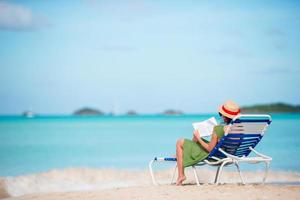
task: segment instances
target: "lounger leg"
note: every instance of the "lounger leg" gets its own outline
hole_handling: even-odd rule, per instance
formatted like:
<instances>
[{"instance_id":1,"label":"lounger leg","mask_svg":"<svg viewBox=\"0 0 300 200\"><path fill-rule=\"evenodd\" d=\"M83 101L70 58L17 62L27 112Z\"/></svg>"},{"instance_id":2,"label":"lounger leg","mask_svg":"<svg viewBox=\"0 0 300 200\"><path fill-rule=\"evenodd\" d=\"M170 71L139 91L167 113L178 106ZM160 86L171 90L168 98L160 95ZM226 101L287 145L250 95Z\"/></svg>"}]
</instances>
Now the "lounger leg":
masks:
<instances>
[{"instance_id":1,"label":"lounger leg","mask_svg":"<svg viewBox=\"0 0 300 200\"><path fill-rule=\"evenodd\" d=\"M218 181L221 168L221 165L220 165L217 170L214 182L214 184L218 184Z\"/></svg>"},{"instance_id":2,"label":"lounger leg","mask_svg":"<svg viewBox=\"0 0 300 200\"><path fill-rule=\"evenodd\" d=\"M245 182L242 175L238 162L236 162L234 163L236 167L238 172L239 172L239 175L241 179L243 185L245 185Z\"/></svg>"},{"instance_id":3,"label":"lounger leg","mask_svg":"<svg viewBox=\"0 0 300 200\"><path fill-rule=\"evenodd\" d=\"M171 183L172 184L176 173L177 167L177 163L176 166L175 166L172 178Z\"/></svg>"},{"instance_id":4,"label":"lounger leg","mask_svg":"<svg viewBox=\"0 0 300 200\"><path fill-rule=\"evenodd\" d=\"M155 161L156 160L151 160L149 164L149 169L152 180L152 182L154 185L158 185L155 179L153 171L152 166Z\"/></svg>"},{"instance_id":5,"label":"lounger leg","mask_svg":"<svg viewBox=\"0 0 300 200\"><path fill-rule=\"evenodd\" d=\"M196 180L197 186L200 186L199 179L197 173L196 168L197 167L193 166L192 165L194 174Z\"/></svg>"},{"instance_id":6,"label":"lounger leg","mask_svg":"<svg viewBox=\"0 0 300 200\"><path fill-rule=\"evenodd\" d=\"M218 167L217 172L215 178L214 184L218 184L219 182L219 177L222 171L222 169L224 165L224 163L223 163Z\"/></svg>"},{"instance_id":7,"label":"lounger leg","mask_svg":"<svg viewBox=\"0 0 300 200\"><path fill-rule=\"evenodd\" d=\"M227 162L232 162L230 161L226 161L224 162L218 167L217 172L215 178L214 184L219 184L219 178L222 172L222 170L225 164L229 163Z\"/></svg>"},{"instance_id":8,"label":"lounger leg","mask_svg":"<svg viewBox=\"0 0 300 200\"><path fill-rule=\"evenodd\" d=\"M262 183L263 185L265 183L268 173L270 164L271 163L267 161L266 163L265 161L265 172L264 177Z\"/></svg>"}]
</instances>

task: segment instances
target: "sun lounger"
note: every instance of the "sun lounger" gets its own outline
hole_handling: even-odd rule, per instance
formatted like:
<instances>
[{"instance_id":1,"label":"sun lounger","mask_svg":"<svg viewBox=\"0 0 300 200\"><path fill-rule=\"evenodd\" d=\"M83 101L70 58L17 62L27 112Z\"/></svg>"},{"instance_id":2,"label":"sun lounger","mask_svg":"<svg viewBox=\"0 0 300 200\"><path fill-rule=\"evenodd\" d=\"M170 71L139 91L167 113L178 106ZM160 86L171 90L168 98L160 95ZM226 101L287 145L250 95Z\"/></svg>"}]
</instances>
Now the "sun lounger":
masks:
<instances>
[{"instance_id":1,"label":"sun lounger","mask_svg":"<svg viewBox=\"0 0 300 200\"><path fill-rule=\"evenodd\" d=\"M200 162L193 166L193 170L197 185L200 185L198 176L196 171L196 167L205 165L214 166L218 167L216 174L214 183L218 184L224 166L235 165L237 170L239 173L242 183L245 184L239 164L242 163L248 163L252 164L263 163L265 164L265 171L262 183L264 183L266 179L270 163L272 158L258 152L254 149L259 142L262 138L268 126L271 122L271 117L268 115L239 115L233 119L224 135L217 144L214 149L210 153L206 160ZM152 168L154 163L159 162L176 162L176 158L160 157L155 157L149 164L149 168L153 184L157 185ZM177 166L176 165L174 172L171 183L172 183L174 178ZM255 156L248 156L252 151Z\"/></svg>"}]
</instances>

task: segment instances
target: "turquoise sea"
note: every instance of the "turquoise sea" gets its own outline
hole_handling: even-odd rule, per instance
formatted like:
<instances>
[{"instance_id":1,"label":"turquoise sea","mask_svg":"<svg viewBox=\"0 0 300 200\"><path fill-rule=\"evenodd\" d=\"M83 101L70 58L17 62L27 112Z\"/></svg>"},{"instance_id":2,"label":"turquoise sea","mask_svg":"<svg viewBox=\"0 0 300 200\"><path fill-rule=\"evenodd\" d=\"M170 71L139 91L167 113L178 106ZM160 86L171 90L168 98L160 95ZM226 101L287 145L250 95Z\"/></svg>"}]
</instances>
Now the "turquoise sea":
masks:
<instances>
[{"instance_id":1,"label":"turquoise sea","mask_svg":"<svg viewBox=\"0 0 300 200\"><path fill-rule=\"evenodd\" d=\"M178 138L191 138L193 130L191 123L204 120L212 116L211 114L205 114L201 115L166 116L158 115L132 116L112 116L90 117L62 116L38 116L34 118L28 118L16 116L0 116L0 176L14 176L42 172L54 169L61 169L73 167L104 168L127 169L146 169L149 161L156 156L169 156L175 154L175 144ZM300 171L300 163L298 157L300 150L300 129L296 127L300 124L300 114L272 114L272 122L265 136L257 147L257 150L272 157L271 170L278 171ZM257 167L248 166L244 167L251 170Z\"/></svg>"}]
</instances>

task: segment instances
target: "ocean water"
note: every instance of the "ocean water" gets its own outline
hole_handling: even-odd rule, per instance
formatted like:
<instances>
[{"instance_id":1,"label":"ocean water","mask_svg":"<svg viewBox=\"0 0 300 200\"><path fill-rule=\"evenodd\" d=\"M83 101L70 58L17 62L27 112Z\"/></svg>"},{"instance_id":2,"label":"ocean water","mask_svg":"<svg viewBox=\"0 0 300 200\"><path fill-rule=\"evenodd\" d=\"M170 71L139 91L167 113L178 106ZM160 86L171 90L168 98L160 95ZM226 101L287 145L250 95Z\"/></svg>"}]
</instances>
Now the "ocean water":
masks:
<instances>
[{"instance_id":1,"label":"ocean water","mask_svg":"<svg viewBox=\"0 0 300 200\"><path fill-rule=\"evenodd\" d=\"M139 116L112 116L90 117L62 116L43 116L32 118L5 116L0 117L0 176L14 176L39 173L55 169L77 168L122 169L146 169L150 160L156 156L170 156L175 154L175 144L178 138L191 138L193 130L191 124L197 121L204 120L214 115L202 115L166 116L157 115ZM271 170L276 171L300 171L300 164L298 154L300 151L300 129L297 127L300 123L300 114L272 114L272 122L262 141L257 146L257 150L272 157ZM242 166L248 170L254 170L258 168L246 165Z\"/></svg>"}]
</instances>

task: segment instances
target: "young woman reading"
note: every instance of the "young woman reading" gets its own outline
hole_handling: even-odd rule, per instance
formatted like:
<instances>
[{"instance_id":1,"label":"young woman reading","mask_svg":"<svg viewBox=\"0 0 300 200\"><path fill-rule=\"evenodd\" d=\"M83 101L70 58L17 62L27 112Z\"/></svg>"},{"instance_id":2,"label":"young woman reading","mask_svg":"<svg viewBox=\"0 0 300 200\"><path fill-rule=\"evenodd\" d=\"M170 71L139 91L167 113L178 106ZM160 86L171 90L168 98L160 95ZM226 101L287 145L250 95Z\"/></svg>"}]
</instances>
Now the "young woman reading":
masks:
<instances>
[{"instance_id":1,"label":"young woman reading","mask_svg":"<svg viewBox=\"0 0 300 200\"><path fill-rule=\"evenodd\" d=\"M210 141L207 141L201 138L201 134L198 130L194 131L192 140L186 139L179 139L176 144L176 154L178 170L178 177L176 185L182 185L182 183L186 178L184 172L184 168L194 165L199 162L205 159L213 149L221 138L223 137L227 126L232 120L235 117L240 113L240 108L234 101L228 101L219 107L219 115L222 117L223 123L214 127L213 133Z\"/></svg>"}]
</instances>

